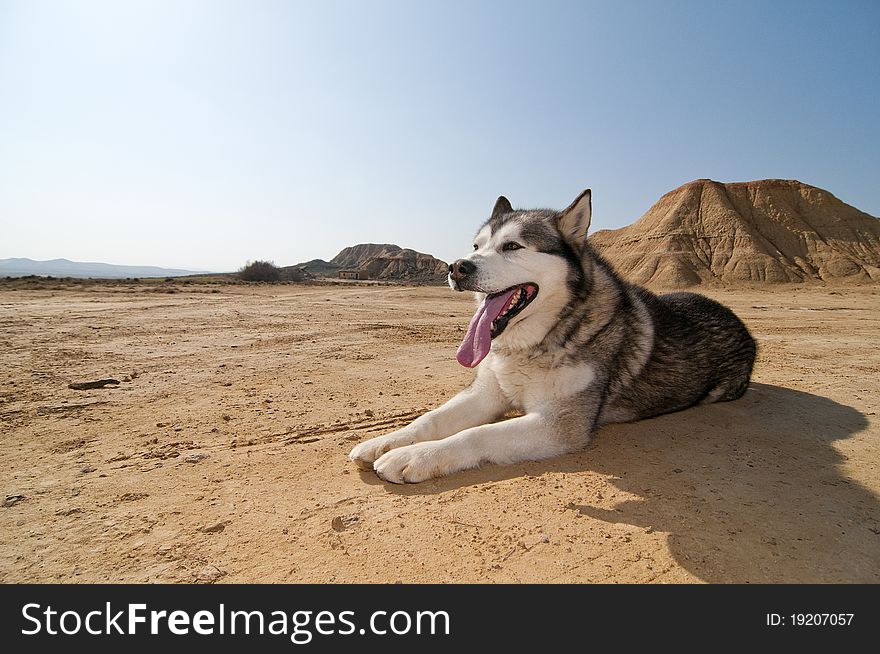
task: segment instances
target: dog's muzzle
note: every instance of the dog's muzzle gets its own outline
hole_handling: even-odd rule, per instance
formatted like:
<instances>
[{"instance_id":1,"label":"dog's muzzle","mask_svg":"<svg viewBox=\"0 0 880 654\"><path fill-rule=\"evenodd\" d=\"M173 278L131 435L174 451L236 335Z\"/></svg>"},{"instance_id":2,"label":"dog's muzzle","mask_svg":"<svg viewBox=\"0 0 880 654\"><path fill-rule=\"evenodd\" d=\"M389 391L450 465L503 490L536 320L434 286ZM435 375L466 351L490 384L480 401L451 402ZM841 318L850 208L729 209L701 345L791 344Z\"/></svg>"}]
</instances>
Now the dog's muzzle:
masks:
<instances>
[{"instance_id":1,"label":"dog's muzzle","mask_svg":"<svg viewBox=\"0 0 880 654\"><path fill-rule=\"evenodd\" d=\"M476 271L476 265L470 261L464 259L460 259L449 265L449 273L451 278L456 281L460 281L469 275Z\"/></svg>"},{"instance_id":2,"label":"dog's muzzle","mask_svg":"<svg viewBox=\"0 0 880 654\"><path fill-rule=\"evenodd\" d=\"M476 272L477 268L474 263L466 259L459 259L448 266L450 280L454 288L459 291L470 290L475 290L468 288L469 278Z\"/></svg>"}]
</instances>

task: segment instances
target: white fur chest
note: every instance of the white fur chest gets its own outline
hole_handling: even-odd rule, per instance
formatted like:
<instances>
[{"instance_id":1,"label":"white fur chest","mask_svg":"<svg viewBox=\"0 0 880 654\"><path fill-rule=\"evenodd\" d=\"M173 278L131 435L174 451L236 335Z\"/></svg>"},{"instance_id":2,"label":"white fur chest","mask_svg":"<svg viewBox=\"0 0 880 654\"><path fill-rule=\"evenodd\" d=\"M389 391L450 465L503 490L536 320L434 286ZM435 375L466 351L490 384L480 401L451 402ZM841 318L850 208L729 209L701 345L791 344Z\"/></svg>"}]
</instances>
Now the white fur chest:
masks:
<instances>
[{"instance_id":1,"label":"white fur chest","mask_svg":"<svg viewBox=\"0 0 880 654\"><path fill-rule=\"evenodd\" d=\"M524 411L532 411L549 402L576 394L588 388L596 378L593 366L587 363L558 366L553 366L524 356L510 355L501 357L491 352L484 363L494 373L503 394L517 409Z\"/></svg>"}]
</instances>

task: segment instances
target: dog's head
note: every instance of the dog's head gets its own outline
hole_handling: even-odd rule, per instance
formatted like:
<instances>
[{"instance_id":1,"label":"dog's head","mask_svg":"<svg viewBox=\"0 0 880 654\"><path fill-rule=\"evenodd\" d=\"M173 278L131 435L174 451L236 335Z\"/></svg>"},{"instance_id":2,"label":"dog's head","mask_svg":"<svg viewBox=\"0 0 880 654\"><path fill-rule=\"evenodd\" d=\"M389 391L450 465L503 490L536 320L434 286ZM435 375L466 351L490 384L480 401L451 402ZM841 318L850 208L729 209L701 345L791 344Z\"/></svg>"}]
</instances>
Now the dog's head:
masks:
<instances>
[{"instance_id":1,"label":"dog's head","mask_svg":"<svg viewBox=\"0 0 880 654\"><path fill-rule=\"evenodd\" d=\"M475 292L479 305L458 354L459 363L474 368L488 353L493 339L502 339L506 345L525 348L537 344L546 336L569 299L571 286L579 281L583 273L581 264L591 217L591 191L586 189L567 209L560 212L548 210L514 210L506 197L499 197L490 217L475 235L472 254L450 264L448 280L454 290Z\"/></svg>"}]
</instances>

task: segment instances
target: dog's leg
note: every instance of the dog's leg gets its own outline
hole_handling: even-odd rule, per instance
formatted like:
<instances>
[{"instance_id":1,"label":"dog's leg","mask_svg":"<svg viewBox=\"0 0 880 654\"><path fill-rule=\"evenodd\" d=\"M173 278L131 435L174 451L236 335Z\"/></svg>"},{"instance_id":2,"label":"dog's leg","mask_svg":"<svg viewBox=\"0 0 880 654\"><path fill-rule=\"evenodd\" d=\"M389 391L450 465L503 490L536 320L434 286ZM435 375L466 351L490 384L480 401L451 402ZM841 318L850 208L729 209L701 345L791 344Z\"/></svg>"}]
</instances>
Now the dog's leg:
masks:
<instances>
[{"instance_id":1,"label":"dog's leg","mask_svg":"<svg viewBox=\"0 0 880 654\"><path fill-rule=\"evenodd\" d=\"M583 448L591 437L596 418L594 410L592 417L581 411L559 413L555 412L534 413L497 423L473 427L440 441L419 443L395 449L381 456L374 464L375 472L385 480L395 483L415 483L478 466L484 463L508 464L529 460L540 460Z\"/></svg>"},{"instance_id":2,"label":"dog's leg","mask_svg":"<svg viewBox=\"0 0 880 654\"><path fill-rule=\"evenodd\" d=\"M372 469L374 461L392 449L427 441L443 439L459 432L464 429L489 422L498 418L511 408L508 401L504 397L493 373L487 370L479 370L474 383L441 406L424 414L402 429L361 443L352 449L348 457L364 469Z\"/></svg>"}]
</instances>

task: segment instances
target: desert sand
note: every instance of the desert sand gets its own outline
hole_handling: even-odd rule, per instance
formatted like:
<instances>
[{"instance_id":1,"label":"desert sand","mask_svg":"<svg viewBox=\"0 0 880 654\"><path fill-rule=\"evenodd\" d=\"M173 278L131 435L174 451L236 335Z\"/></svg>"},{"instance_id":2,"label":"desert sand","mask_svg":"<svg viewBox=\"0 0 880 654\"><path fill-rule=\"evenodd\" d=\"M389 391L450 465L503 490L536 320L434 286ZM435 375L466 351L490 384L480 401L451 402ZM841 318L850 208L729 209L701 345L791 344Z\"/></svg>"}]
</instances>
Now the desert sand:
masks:
<instances>
[{"instance_id":1,"label":"desert sand","mask_svg":"<svg viewBox=\"0 0 880 654\"><path fill-rule=\"evenodd\" d=\"M585 451L547 461L475 470L418 485L396 487L354 467L345 456L356 442L395 429L456 393L474 374L455 363L454 352L474 307L470 298L441 287L341 286L80 285L48 283L29 289L11 283L0 287L0 472L0 582L880 582L880 434L876 414L880 398L880 290L875 286L840 287L781 285L765 288L703 291L727 303L744 319L760 344L753 384L742 400L697 408L643 422L603 428ZM70 390L68 383L115 377L121 383L96 390Z\"/></svg>"}]
</instances>

